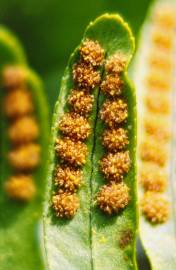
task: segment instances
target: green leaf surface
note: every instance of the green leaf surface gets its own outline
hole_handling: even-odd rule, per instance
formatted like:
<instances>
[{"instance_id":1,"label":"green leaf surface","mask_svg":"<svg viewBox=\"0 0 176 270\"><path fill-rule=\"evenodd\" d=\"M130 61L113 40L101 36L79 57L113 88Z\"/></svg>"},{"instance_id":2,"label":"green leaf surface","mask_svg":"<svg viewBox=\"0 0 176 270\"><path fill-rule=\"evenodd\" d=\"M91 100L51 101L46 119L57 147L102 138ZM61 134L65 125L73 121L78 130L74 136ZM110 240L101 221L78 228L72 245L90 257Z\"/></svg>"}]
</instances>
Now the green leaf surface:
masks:
<instances>
[{"instance_id":1,"label":"green leaf surface","mask_svg":"<svg viewBox=\"0 0 176 270\"><path fill-rule=\"evenodd\" d=\"M54 151L55 143L58 133L58 122L61 117L68 109L67 100L70 90L74 84L72 78L72 65L79 60L79 52L78 47L71 56L69 62L62 79L58 100L56 104L53 119L52 132L50 150L50 162L48 172L48 193L46 199L46 204L44 218L44 229L45 245L48 268L54 270L59 268L61 270L69 269L82 270L99 269L103 270L128 269L135 269L135 239L137 223L136 212L136 176L135 159L136 137L136 107L134 90L131 86L127 78L127 71L125 71L123 78L125 83L124 92L124 96L128 104L129 112L129 117L125 127L130 127L129 133L130 143L129 149L132 161L132 167L125 179L130 188L131 201L125 210L120 214L113 217L109 217L100 212L94 204L95 194L99 186L105 183L103 176L99 174L97 162L102 156L104 152L100 143L100 137L104 128L98 117L98 111L104 99L103 95L99 93L99 88L94 89L93 93L95 98L93 111L90 117L90 122L94 132L92 134L86 142L89 153L86 163L83 168L83 176L84 182L78 193L80 200L80 208L74 218L70 220L60 219L56 218L51 208L51 197L54 190L53 177L54 169L57 163L57 158ZM127 24L117 15L113 15L105 14L100 17L90 24L84 33L83 40L87 38L98 41L105 51L107 58L117 52L123 53L130 62L134 48L134 40ZM132 231L132 241L123 250L119 246L119 241L125 231Z\"/></svg>"},{"instance_id":2,"label":"green leaf surface","mask_svg":"<svg viewBox=\"0 0 176 270\"><path fill-rule=\"evenodd\" d=\"M12 34L2 27L0 29L0 76L2 82L2 71L5 65L20 65L25 71L27 75L27 84L32 94L35 107L36 117L38 121L40 132L39 144L41 145L42 153L41 160L41 164L34 174L35 184L36 184L37 194L31 202L27 203L17 202L9 199L4 190L4 184L7 178L11 173L11 168L7 161L7 154L9 150L9 142L7 138L7 130L8 124L3 111L3 102L4 90L1 83L0 94L1 109L0 126L1 158L0 161L0 238L0 268L4 270L9 270L13 269L20 270L44 269L41 253L41 249L39 246L39 223L41 218L43 197L45 190L45 172L47 157L48 127L48 107L43 92L43 86L37 75L32 71L27 68L24 53L19 43Z\"/></svg>"},{"instance_id":3,"label":"green leaf surface","mask_svg":"<svg viewBox=\"0 0 176 270\"><path fill-rule=\"evenodd\" d=\"M175 202L176 194L175 167L175 148L176 144L175 139L175 84L174 82L175 78L173 77L173 84L171 93L172 105L172 126L171 151L168 168L169 172L169 178L168 189L165 195L171 204L170 216L168 221L162 224L154 225L147 221L144 216L140 212L140 224L139 228L140 238L145 251L151 265L151 269L158 270L163 270L167 269L172 270L176 269L176 206ZM138 132L139 144L144 136L143 125L143 119L145 108L144 95L146 91L145 76L149 73L148 62L148 57L151 50L151 34L153 23L155 17L154 13L157 7L163 4L174 4L173 8L175 8L175 1L170 0L166 1L162 1L158 0L153 3L150 9L145 22L141 30L139 42L139 46L132 70L132 76L135 82L136 87L137 91L138 107L138 121L139 125ZM140 183L138 188L139 192L139 197L141 197L143 193ZM140 157L138 161L138 166L141 167ZM175 56L174 52L172 56L172 62ZM175 77L175 69L173 75ZM176 48L175 46L174 50L175 52Z\"/></svg>"}]
</instances>

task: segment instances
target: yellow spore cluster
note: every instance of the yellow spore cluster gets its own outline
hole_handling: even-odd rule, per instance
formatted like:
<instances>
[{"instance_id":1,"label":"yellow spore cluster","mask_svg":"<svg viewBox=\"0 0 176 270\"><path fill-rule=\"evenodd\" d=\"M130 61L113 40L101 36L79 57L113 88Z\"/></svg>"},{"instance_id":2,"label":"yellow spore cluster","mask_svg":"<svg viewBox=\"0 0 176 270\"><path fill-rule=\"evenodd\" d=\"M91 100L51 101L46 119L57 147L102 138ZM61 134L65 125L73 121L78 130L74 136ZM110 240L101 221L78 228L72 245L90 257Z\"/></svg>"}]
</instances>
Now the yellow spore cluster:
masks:
<instances>
[{"instance_id":1,"label":"yellow spore cluster","mask_svg":"<svg viewBox=\"0 0 176 270\"><path fill-rule=\"evenodd\" d=\"M32 199L36 192L36 190L34 182L31 176L27 175L16 175L12 176L7 180L5 184L5 188L7 193L10 198L19 200L24 201L29 201Z\"/></svg>"},{"instance_id":2,"label":"yellow spore cluster","mask_svg":"<svg viewBox=\"0 0 176 270\"><path fill-rule=\"evenodd\" d=\"M113 75L107 75L105 79L101 84L101 90L105 93L113 97L114 96L118 96L122 94L123 82L119 76L117 75L111 74Z\"/></svg>"},{"instance_id":3,"label":"yellow spore cluster","mask_svg":"<svg viewBox=\"0 0 176 270\"><path fill-rule=\"evenodd\" d=\"M170 74L171 74L171 72L173 65L171 59L168 58L167 55L159 53L158 54L156 50L154 50L150 55L148 61L149 61L149 65L150 65L152 69L156 69L160 71L167 72Z\"/></svg>"},{"instance_id":4,"label":"yellow spore cluster","mask_svg":"<svg viewBox=\"0 0 176 270\"><path fill-rule=\"evenodd\" d=\"M142 211L148 220L153 223L163 223L167 221L169 216L169 203L161 194L147 191L149 192L147 192L145 193L143 198L141 202Z\"/></svg>"},{"instance_id":5,"label":"yellow spore cluster","mask_svg":"<svg viewBox=\"0 0 176 270\"><path fill-rule=\"evenodd\" d=\"M148 115L144 120L144 127L147 134L155 140L162 142L167 142L170 140L171 136L170 125L167 120L162 117L157 116L153 115Z\"/></svg>"},{"instance_id":6,"label":"yellow spore cluster","mask_svg":"<svg viewBox=\"0 0 176 270\"><path fill-rule=\"evenodd\" d=\"M34 104L32 95L27 83L27 72L22 67L18 66L8 66L3 69L2 74L2 78L4 89L6 90L4 102L4 109L6 116L10 119L9 123L8 134L9 139L12 145L11 149L9 150L8 157L9 163L16 172L16 174L9 177L9 179L5 185L6 191L9 197L18 200L30 201L33 197L35 193L35 186L34 181L31 175L34 169L36 169L40 162L40 151L41 153L40 145L36 142L39 136L39 126L35 117Z\"/></svg>"},{"instance_id":7,"label":"yellow spore cluster","mask_svg":"<svg viewBox=\"0 0 176 270\"><path fill-rule=\"evenodd\" d=\"M61 159L71 165L80 166L82 166L86 161L87 151L88 153L87 147L85 144L79 141L73 141L70 139L66 137L63 139L58 138L56 141L56 148L55 146L56 151Z\"/></svg>"},{"instance_id":8,"label":"yellow spore cluster","mask_svg":"<svg viewBox=\"0 0 176 270\"><path fill-rule=\"evenodd\" d=\"M173 44L173 33L169 31L167 32L167 36L164 32L157 29L156 28L153 32L153 36L152 37L154 45L158 47L161 47L161 49L165 49L170 50L172 48Z\"/></svg>"},{"instance_id":9,"label":"yellow spore cluster","mask_svg":"<svg viewBox=\"0 0 176 270\"><path fill-rule=\"evenodd\" d=\"M59 217L64 218L62 217L71 218L76 214L76 212L79 206L79 200L77 196L73 193L74 194L68 192L64 192L53 196L52 199L52 204L53 208L55 211L56 216Z\"/></svg>"},{"instance_id":10,"label":"yellow spore cluster","mask_svg":"<svg viewBox=\"0 0 176 270\"><path fill-rule=\"evenodd\" d=\"M35 118L30 116L25 116L18 119L10 126L8 134L9 134L9 139L15 144L22 144L34 141L35 140L39 137L39 129L38 124Z\"/></svg>"},{"instance_id":11,"label":"yellow spore cluster","mask_svg":"<svg viewBox=\"0 0 176 270\"><path fill-rule=\"evenodd\" d=\"M168 76L168 73L163 73L159 71L152 70L150 74L146 77L146 83L147 87L153 91L161 91L166 92L170 91L170 73Z\"/></svg>"},{"instance_id":12,"label":"yellow spore cluster","mask_svg":"<svg viewBox=\"0 0 176 270\"><path fill-rule=\"evenodd\" d=\"M144 163L144 164L142 167L140 174L140 179L141 183L146 191L163 192L166 190L168 179L168 177L165 171L155 164L151 163L147 164L148 163Z\"/></svg>"},{"instance_id":13,"label":"yellow spore cluster","mask_svg":"<svg viewBox=\"0 0 176 270\"><path fill-rule=\"evenodd\" d=\"M31 93L28 90L24 89L19 89L17 88L12 91L8 92L5 98L4 104L5 110L7 117L12 118L18 118L23 116L28 115L33 113L34 109Z\"/></svg>"},{"instance_id":14,"label":"yellow spore cluster","mask_svg":"<svg viewBox=\"0 0 176 270\"><path fill-rule=\"evenodd\" d=\"M124 149L129 143L127 132L124 128L116 128L112 129L106 129L103 134L102 141L103 145L105 146L108 151L113 152L118 152L120 150Z\"/></svg>"},{"instance_id":15,"label":"yellow spore cluster","mask_svg":"<svg viewBox=\"0 0 176 270\"><path fill-rule=\"evenodd\" d=\"M160 143L155 141L148 137L141 145L141 149L140 154L142 160L145 161L153 162L159 165L159 166L163 166L165 165L168 158L168 154L167 153L166 148L161 147Z\"/></svg>"},{"instance_id":16,"label":"yellow spore cluster","mask_svg":"<svg viewBox=\"0 0 176 270\"><path fill-rule=\"evenodd\" d=\"M140 150L141 166L139 175L140 183L143 188L144 194L141 203L142 212L149 221L156 224L166 222L169 217L169 204L168 202L161 193L165 192L168 185L168 161L171 142L172 119L171 118L172 111L171 110L172 97L173 72L174 65L173 61L174 49L174 39L176 23L175 16L175 8L172 4L168 5L163 2L161 5L156 8L156 11L153 17L153 22L150 39L151 43L151 52L147 58L147 62L149 70L145 80L146 84L146 89L144 99L144 110L147 114L143 118L144 120L143 125L144 131Z\"/></svg>"},{"instance_id":17,"label":"yellow spore cluster","mask_svg":"<svg viewBox=\"0 0 176 270\"><path fill-rule=\"evenodd\" d=\"M106 213L110 215L114 213L118 213L121 210L125 208L128 204L130 199L129 194L129 189L126 184L122 183L112 183L109 185L105 185L102 187L97 195L97 204L100 208L102 210Z\"/></svg>"},{"instance_id":18,"label":"yellow spore cluster","mask_svg":"<svg viewBox=\"0 0 176 270\"><path fill-rule=\"evenodd\" d=\"M38 144L30 143L28 144L22 145L10 151L9 156L9 161L12 167L13 167L18 170L23 171L30 171L34 169L39 165L40 159L40 152L41 150L39 145Z\"/></svg>"},{"instance_id":19,"label":"yellow spore cluster","mask_svg":"<svg viewBox=\"0 0 176 270\"><path fill-rule=\"evenodd\" d=\"M114 213L118 213L119 211L127 206L129 201L129 189L126 184L122 182L125 174L129 171L131 163L129 151L121 152L129 145L127 130L121 127L121 124L124 124L128 117L128 106L126 102L123 98L124 80L122 74L126 66L126 58L119 53L116 53L107 60L105 64L105 74L103 82L101 84L101 89L102 93L106 95L107 98L104 103L100 111L100 117L103 122L109 127L105 129L102 138L102 145L107 149L107 153L100 161L100 169L103 174L105 178L109 183L101 188L97 195L97 204L101 210L110 215Z\"/></svg>"},{"instance_id":20,"label":"yellow spore cluster","mask_svg":"<svg viewBox=\"0 0 176 270\"><path fill-rule=\"evenodd\" d=\"M115 181L119 181L123 179L123 175L129 171L130 166L131 162L130 160L129 151L125 151L127 152L119 152L114 154L110 153L101 160L100 163L101 170L105 176L106 179L110 181L112 180Z\"/></svg>"},{"instance_id":21,"label":"yellow spore cluster","mask_svg":"<svg viewBox=\"0 0 176 270\"><path fill-rule=\"evenodd\" d=\"M164 26L165 30L169 30L174 28L176 24L175 13L175 8L168 4L163 4L156 10L155 19L155 23L159 26L163 28Z\"/></svg>"},{"instance_id":22,"label":"yellow spore cluster","mask_svg":"<svg viewBox=\"0 0 176 270\"><path fill-rule=\"evenodd\" d=\"M84 62L89 64L93 66L99 66L103 63L104 57L104 51L100 45L97 41L93 41L88 39L86 39L83 43L81 47L80 48L80 54Z\"/></svg>"},{"instance_id":23,"label":"yellow spore cluster","mask_svg":"<svg viewBox=\"0 0 176 270\"><path fill-rule=\"evenodd\" d=\"M83 174L81 168L86 162L88 151L87 145L83 141L87 139L91 133L91 127L89 121L89 113L93 110L94 95L90 93L94 88L100 84L101 78L98 68L103 64L104 58L104 50L97 41L87 39L84 40L79 49L80 58L78 62L74 64L72 68L73 87L68 97L69 112L65 113L59 121L59 130L62 136L59 136L56 141L56 145L55 149L61 163L56 167L55 178L54 180L57 187L55 194L52 199L52 206L56 212L56 216L62 218L71 218L75 215L79 205L79 201L76 192L83 181Z\"/></svg>"},{"instance_id":24,"label":"yellow spore cluster","mask_svg":"<svg viewBox=\"0 0 176 270\"><path fill-rule=\"evenodd\" d=\"M113 101L109 100L105 101L102 108L100 112L100 116L103 121L110 127L113 127L123 122L127 119L128 115L128 107L126 103L122 99L118 99Z\"/></svg>"},{"instance_id":25,"label":"yellow spore cluster","mask_svg":"<svg viewBox=\"0 0 176 270\"><path fill-rule=\"evenodd\" d=\"M26 74L23 69L22 70L20 66L8 66L4 68L2 72L3 82L3 86L4 84L5 89L10 90L16 89L19 88L24 88L26 84Z\"/></svg>"},{"instance_id":26,"label":"yellow spore cluster","mask_svg":"<svg viewBox=\"0 0 176 270\"><path fill-rule=\"evenodd\" d=\"M82 179L82 172L80 169L72 168L68 167L70 166L62 166L58 165L56 169L55 176L55 184L59 186L59 188L70 191L74 191L80 187Z\"/></svg>"},{"instance_id":27,"label":"yellow spore cluster","mask_svg":"<svg viewBox=\"0 0 176 270\"><path fill-rule=\"evenodd\" d=\"M168 95L163 93L163 94L156 92L155 93L151 92L151 94L149 93L150 94L146 96L146 105L151 112L156 113L165 114L169 114L170 112L170 100Z\"/></svg>"},{"instance_id":28,"label":"yellow spore cluster","mask_svg":"<svg viewBox=\"0 0 176 270\"><path fill-rule=\"evenodd\" d=\"M105 65L105 69L107 73L119 75L120 74L123 72L126 66L126 57L123 55L119 53L118 53L114 55L107 60Z\"/></svg>"},{"instance_id":29,"label":"yellow spore cluster","mask_svg":"<svg viewBox=\"0 0 176 270\"><path fill-rule=\"evenodd\" d=\"M86 65L88 64L82 62L75 64L73 68L73 77L74 81L78 87L82 88L91 89L95 88L100 82L101 79L100 76L99 72L94 69L95 68L90 65Z\"/></svg>"},{"instance_id":30,"label":"yellow spore cluster","mask_svg":"<svg viewBox=\"0 0 176 270\"><path fill-rule=\"evenodd\" d=\"M72 112L70 113L64 114L59 123L59 128L62 132L65 135L69 137L74 140L79 140L83 141L83 140L87 139L91 132L91 128L89 123L87 119L80 115Z\"/></svg>"},{"instance_id":31,"label":"yellow spore cluster","mask_svg":"<svg viewBox=\"0 0 176 270\"><path fill-rule=\"evenodd\" d=\"M92 111L94 99L94 96L90 94L85 90L72 90L68 100L68 102L72 107L73 111L81 115L86 115L90 113Z\"/></svg>"}]
</instances>

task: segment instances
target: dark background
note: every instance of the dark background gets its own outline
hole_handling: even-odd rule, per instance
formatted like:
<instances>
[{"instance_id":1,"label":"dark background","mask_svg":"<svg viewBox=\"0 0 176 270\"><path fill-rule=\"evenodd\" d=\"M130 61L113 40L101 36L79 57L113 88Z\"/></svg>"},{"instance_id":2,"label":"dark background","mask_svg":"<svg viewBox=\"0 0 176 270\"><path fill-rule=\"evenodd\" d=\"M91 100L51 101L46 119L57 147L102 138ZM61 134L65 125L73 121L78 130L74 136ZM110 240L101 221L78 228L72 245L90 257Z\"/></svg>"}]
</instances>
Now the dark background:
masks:
<instances>
[{"instance_id":1,"label":"dark background","mask_svg":"<svg viewBox=\"0 0 176 270\"><path fill-rule=\"evenodd\" d=\"M151 0L75 0L0 0L0 19L2 24L4 24L14 31L22 43L26 51L28 60L30 64L42 77L44 81L50 106L52 111L56 99L58 94L60 78L67 63L69 56L74 49L80 42L84 30L88 23L99 15L106 12L120 13L132 28L134 35L137 37L142 23L145 18L146 13Z\"/></svg>"}]
</instances>

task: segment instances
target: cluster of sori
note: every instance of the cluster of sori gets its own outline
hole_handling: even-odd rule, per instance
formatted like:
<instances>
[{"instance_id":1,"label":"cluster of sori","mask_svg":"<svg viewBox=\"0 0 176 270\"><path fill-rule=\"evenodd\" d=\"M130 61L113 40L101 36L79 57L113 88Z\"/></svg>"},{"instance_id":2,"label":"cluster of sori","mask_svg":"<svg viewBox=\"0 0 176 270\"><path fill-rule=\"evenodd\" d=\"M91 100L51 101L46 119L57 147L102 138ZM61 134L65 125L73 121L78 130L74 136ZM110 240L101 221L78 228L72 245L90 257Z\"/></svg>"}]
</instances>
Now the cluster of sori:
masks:
<instances>
[{"instance_id":1,"label":"cluster of sori","mask_svg":"<svg viewBox=\"0 0 176 270\"><path fill-rule=\"evenodd\" d=\"M97 41L86 39L81 45L79 50L80 58L79 62L73 65L72 73L74 85L74 89L70 90L70 94L68 98L67 102L71 110L63 115L59 122L58 127L62 135L57 138L55 149L60 161L55 171L55 182L57 189L56 193L52 198L52 205L55 211L57 217L63 217L70 218L74 216L79 206L79 200L76 193L82 182L82 176L83 176L81 168L86 163L86 157L88 153L88 149L85 141L91 133L91 127L89 121L90 114L93 108L94 96L90 93L94 88L100 84L101 77L98 68L102 65L104 57L104 51Z\"/></svg>"},{"instance_id":2,"label":"cluster of sori","mask_svg":"<svg viewBox=\"0 0 176 270\"><path fill-rule=\"evenodd\" d=\"M10 141L11 145L8 155L8 162L12 169L13 174L8 177L10 178L6 181L5 186L8 196L14 199L25 201L31 200L34 195L36 191L34 180L32 176L33 171L38 165L40 161L40 147L37 141L39 134L39 127L35 117L34 104L30 90L27 84L26 71L22 67L18 66L9 66L4 68L2 76L4 89L5 90L4 97L4 109L5 115L8 119L8 137Z\"/></svg>"},{"instance_id":3,"label":"cluster of sori","mask_svg":"<svg viewBox=\"0 0 176 270\"><path fill-rule=\"evenodd\" d=\"M128 205L129 201L129 189L123 180L124 180L124 175L129 172L131 160L130 162L129 150L125 150L129 144L127 128L124 127L124 123L127 121L128 115L128 106L123 96L124 82L122 75L126 65L126 60L123 55L117 53L108 59L105 64L105 75L100 87L102 92L105 94L106 99L100 111L100 118L106 125L102 138L102 143L105 148L107 153L100 161L100 169L108 183L108 184L102 186L99 191L97 195L97 203L101 210L110 215L117 213Z\"/></svg>"},{"instance_id":4,"label":"cluster of sori","mask_svg":"<svg viewBox=\"0 0 176 270\"><path fill-rule=\"evenodd\" d=\"M146 90L144 96L145 107L144 124L144 135L142 139L140 151L141 164L140 175L140 182L144 190L144 194L141 202L142 212L151 223L162 223L167 221L169 216L169 203L166 197L160 193L166 192L168 183L168 175L169 153L171 146L171 109L173 66L173 40L175 24L175 16L173 8L169 6L162 6L157 8L156 12L153 19L153 24L151 34L151 50L148 59L148 74L146 78Z\"/></svg>"}]
</instances>

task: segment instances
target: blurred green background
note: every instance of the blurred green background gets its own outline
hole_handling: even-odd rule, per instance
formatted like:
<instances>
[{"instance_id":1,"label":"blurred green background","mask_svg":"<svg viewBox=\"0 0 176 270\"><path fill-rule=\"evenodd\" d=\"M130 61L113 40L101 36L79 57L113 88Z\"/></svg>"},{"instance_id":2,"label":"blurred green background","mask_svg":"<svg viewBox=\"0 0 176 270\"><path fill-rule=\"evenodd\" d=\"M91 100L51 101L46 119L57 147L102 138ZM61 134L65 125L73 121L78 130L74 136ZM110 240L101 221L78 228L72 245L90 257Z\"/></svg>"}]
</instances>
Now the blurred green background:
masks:
<instances>
[{"instance_id":1,"label":"blurred green background","mask_svg":"<svg viewBox=\"0 0 176 270\"><path fill-rule=\"evenodd\" d=\"M44 81L50 106L52 112L54 104L58 94L60 78L67 63L69 56L74 49L80 42L84 30L88 23L99 15L106 12L120 13L131 26L135 36L137 37L142 23L145 18L146 13L151 0L87 0L89 1L78 0L0 0L0 17L1 23L5 25L15 32L21 41L26 51L29 63L42 77Z\"/></svg>"}]
</instances>

